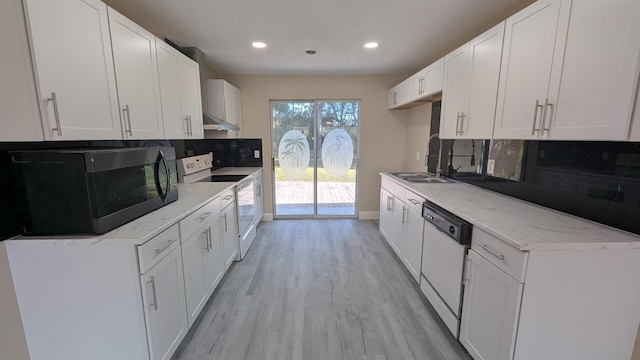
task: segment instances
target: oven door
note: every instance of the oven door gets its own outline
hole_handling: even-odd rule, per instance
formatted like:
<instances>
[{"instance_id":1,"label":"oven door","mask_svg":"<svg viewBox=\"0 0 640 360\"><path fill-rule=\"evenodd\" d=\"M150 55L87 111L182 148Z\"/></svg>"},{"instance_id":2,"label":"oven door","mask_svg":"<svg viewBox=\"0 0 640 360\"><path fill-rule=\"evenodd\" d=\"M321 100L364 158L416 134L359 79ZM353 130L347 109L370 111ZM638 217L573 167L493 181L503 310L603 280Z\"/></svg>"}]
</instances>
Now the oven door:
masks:
<instances>
[{"instance_id":1,"label":"oven door","mask_svg":"<svg viewBox=\"0 0 640 360\"><path fill-rule=\"evenodd\" d=\"M238 220L239 236L242 238L245 233L249 228L253 221L256 213L255 204L255 196L253 182L253 177L239 183L237 187L237 197L238 205L237 209L238 215Z\"/></svg>"}]
</instances>

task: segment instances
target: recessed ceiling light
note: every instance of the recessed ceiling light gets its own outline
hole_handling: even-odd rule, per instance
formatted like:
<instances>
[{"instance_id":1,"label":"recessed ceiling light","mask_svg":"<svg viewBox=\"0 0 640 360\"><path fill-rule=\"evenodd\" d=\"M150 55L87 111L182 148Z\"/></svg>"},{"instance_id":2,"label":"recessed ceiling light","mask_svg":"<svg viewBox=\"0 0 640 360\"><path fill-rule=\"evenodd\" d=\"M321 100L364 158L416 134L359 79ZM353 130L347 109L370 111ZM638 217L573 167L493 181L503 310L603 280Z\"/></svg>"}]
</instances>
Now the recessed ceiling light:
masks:
<instances>
[{"instance_id":1,"label":"recessed ceiling light","mask_svg":"<svg viewBox=\"0 0 640 360\"><path fill-rule=\"evenodd\" d=\"M376 42L371 42L364 44L364 47L370 49L376 48L378 47L378 43Z\"/></svg>"},{"instance_id":2,"label":"recessed ceiling light","mask_svg":"<svg viewBox=\"0 0 640 360\"><path fill-rule=\"evenodd\" d=\"M252 45L254 48L265 48L266 46L267 45L263 42L253 42Z\"/></svg>"}]
</instances>

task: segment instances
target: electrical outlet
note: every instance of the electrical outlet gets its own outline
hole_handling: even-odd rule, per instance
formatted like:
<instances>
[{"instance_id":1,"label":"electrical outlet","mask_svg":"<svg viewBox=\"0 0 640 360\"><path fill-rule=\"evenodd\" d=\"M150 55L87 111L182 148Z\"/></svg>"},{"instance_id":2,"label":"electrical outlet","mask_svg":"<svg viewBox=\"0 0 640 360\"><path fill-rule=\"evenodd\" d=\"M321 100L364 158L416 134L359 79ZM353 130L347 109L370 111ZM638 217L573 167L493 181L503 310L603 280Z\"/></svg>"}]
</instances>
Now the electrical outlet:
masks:
<instances>
[{"instance_id":1,"label":"electrical outlet","mask_svg":"<svg viewBox=\"0 0 640 360\"><path fill-rule=\"evenodd\" d=\"M418 151L416 154L416 160L421 160L420 156L420 152Z\"/></svg>"},{"instance_id":2,"label":"electrical outlet","mask_svg":"<svg viewBox=\"0 0 640 360\"><path fill-rule=\"evenodd\" d=\"M254 150L254 159L259 159L260 157L260 150Z\"/></svg>"}]
</instances>

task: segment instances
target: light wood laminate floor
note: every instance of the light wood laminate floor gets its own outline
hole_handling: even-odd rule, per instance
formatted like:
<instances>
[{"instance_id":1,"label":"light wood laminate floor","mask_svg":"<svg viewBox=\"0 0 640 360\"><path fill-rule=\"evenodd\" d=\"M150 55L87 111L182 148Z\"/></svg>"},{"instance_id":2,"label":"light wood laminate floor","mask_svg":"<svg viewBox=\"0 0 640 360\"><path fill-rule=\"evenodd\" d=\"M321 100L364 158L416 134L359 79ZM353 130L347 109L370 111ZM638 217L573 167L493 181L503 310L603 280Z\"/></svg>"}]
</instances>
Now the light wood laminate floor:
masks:
<instances>
[{"instance_id":1,"label":"light wood laminate floor","mask_svg":"<svg viewBox=\"0 0 640 360\"><path fill-rule=\"evenodd\" d=\"M231 267L174 357L181 360L224 359L294 360L323 359L470 359L461 346L446 330L417 288L415 282L401 264L378 230L377 221L337 220L281 220L259 224L257 237L246 258Z\"/></svg>"}]
</instances>

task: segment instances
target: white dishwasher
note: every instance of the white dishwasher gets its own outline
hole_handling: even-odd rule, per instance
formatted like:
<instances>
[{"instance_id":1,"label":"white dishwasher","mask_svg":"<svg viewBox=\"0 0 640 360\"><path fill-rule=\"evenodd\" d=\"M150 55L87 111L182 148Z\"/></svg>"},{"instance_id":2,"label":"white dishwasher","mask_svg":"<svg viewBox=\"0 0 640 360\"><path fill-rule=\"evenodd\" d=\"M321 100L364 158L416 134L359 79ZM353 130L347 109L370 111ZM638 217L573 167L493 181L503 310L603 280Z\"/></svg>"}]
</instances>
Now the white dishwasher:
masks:
<instances>
[{"instance_id":1,"label":"white dishwasher","mask_svg":"<svg viewBox=\"0 0 640 360\"><path fill-rule=\"evenodd\" d=\"M423 205L422 214L426 221L423 236L423 248L420 287L424 294L453 335L458 338L460 325L464 269L465 263L465 257L471 242L472 225L427 200Z\"/></svg>"}]
</instances>

